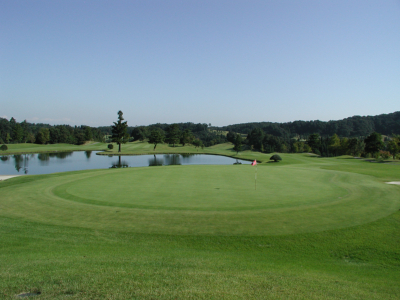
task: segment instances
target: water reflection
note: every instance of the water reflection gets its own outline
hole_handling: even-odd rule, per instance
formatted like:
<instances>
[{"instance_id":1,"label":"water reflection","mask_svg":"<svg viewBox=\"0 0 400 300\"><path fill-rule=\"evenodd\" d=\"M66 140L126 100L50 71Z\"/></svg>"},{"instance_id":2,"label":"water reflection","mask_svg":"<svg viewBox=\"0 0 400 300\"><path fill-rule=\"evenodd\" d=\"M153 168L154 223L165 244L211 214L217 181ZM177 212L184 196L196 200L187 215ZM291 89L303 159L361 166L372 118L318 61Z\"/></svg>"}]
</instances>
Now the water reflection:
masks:
<instances>
[{"instance_id":1,"label":"water reflection","mask_svg":"<svg viewBox=\"0 0 400 300\"><path fill-rule=\"evenodd\" d=\"M6 156L1 156L0 159L2 162L7 163L10 159L14 160L13 164L15 169L18 173L22 170L23 170L24 174L28 174L29 168L29 159L33 159L37 156L38 161L39 159L39 164L42 166L48 166L50 163L50 158L64 159L72 155L73 152L59 152L55 153L50 153L28 154L22 154L24 155L19 154ZM90 158L90 153L89 156Z\"/></svg>"},{"instance_id":2,"label":"water reflection","mask_svg":"<svg viewBox=\"0 0 400 300\"><path fill-rule=\"evenodd\" d=\"M167 165L179 165L183 164L181 162L180 155L178 154L173 154L171 155L164 155L165 163Z\"/></svg>"},{"instance_id":3,"label":"water reflection","mask_svg":"<svg viewBox=\"0 0 400 300\"><path fill-rule=\"evenodd\" d=\"M85 155L88 160L90 159L92 152L93 151L85 151Z\"/></svg>"},{"instance_id":4,"label":"water reflection","mask_svg":"<svg viewBox=\"0 0 400 300\"><path fill-rule=\"evenodd\" d=\"M15 168L17 171L18 173L22 167L23 159L22 155L13 155Z\"/></svg>"},{"instance_id":5,"label":"water reflection","mask_svg":"<svg viewBox=\"0 0 400 300\"><path fill-rule=\"evenodd\" d=\"M122 161L121 158L121 156L118 156L118 160L117 162L113 162L111 167L109 168L125 168L129 167L128 163L126 161Z\"/></svg>"},{"instance_id":6,"label":"water reflection","mask_svg":"<svg viewBox=\"0 0 400 300\"><path fill-rule=\"evenodd\" d=\"M55 157L59 159L64 159L70 156L72 156L73 152L57 152L55 153L48 153L49 157Z\"/></svg>"},{"instance_id":7,"label":"water reflection","mask_svg":"<svg viewBox=\"0 0 400 300\"><path fill-rule=\"evenodd\" d=\"M162 166L164 164L164 160L161 158L157 158L155 154L153 158L148 159L149 165L150 166Z\"/></svg>"},{"instance_id":8,"label":"water reflection","mask_svg":"<svg viewBox=\"0 0 400 300\"><path fill-rule=\"evenodd\" d=\"M185 156L181 154L166 154L162 156L164 157L162 158L157 158L155 154L154 157L155 158L151 158L147 161L149 161L149 166L153 166L172 165L182 165L181 158L181 156L186 159L189 158L190 154L188 155L186 154Z\"/></svg>"},{"instance_id":9,"label":"water reflection","mask_svg":"<svg viewBox=\"0 0 400 300\"><path fill-rule=\"evenodd\" d=\"M248 164L246 162L222 156L190 154L168 154L131 156L117 157L110 155L110 157L104 156L93 155L91 151L84 151L80 152L63 152L34 154L4 155L0 156L0 174L4 175L21 174L38 174L47 174L57 172L73 171L89 169L137 167L171 165L213 164L215 165L222 164ZM96 155L96 151L92 152Z\"/></svg>"},{"instance_id":10,"label":"water reflection","mask_svg":"<svg viewBox=\"0 0 400 300\"><path fill-rule=\"evenodd\" d=\"M49 164L50 157L49 153L39 153L37 157L39 161L41 166L48 166Z\"/></svg>"},{"instance_id":11,"label":"water reflection","mask_svg":"<svg viewBox=\"0 0 400 300\"><path fill-rule=\"evenodd\" d=\"M236 161L237 162L232 163L235 165L242 164L237 158Z\"/></svg>"}]
</instances>

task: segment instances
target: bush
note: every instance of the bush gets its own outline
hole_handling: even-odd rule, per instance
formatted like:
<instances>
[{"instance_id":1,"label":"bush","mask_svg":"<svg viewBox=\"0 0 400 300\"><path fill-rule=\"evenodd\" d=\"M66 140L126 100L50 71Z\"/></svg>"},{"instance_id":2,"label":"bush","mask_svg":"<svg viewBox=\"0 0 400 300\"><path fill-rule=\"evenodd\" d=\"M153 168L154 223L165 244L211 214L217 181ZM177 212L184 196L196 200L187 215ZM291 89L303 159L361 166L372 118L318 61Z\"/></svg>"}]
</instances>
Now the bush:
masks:
<instances>
[{"instance_id":1,"label":"bush","mask_svg":"<svg viewBox=\"0 0 400 300\"><path fill-rule=\"evenodd\" d=\"M379 153L382 158L385 159L389 159L391 156L390 152L386 151L384 151L380 150L380 153Z\"/></svg>"},{"instance_id":2,"label":"bush","mask_svg":"<svg viewBox=\"0 0 400 300\"><path fill-rule=\"evenodd\" d=\"M3 144L0 148L3 152L4 151L8 150L8 149L7 145Z\"/></svg>"},{"instance_id":3,"label":"bush","mask_svg":"<svg viewBox=\"0 0 400 300\"><path fill-rule=\"evenodd\" d=\"M112 150L114 148L113 145L114 144L108 144L107 148L108 146L108 149Z\"/></svg>"},{"instance_id":4,"label":"bush","mask_svg":"<svg viewBox=\"0 0 400 300\"><path fill-rule=\"evenodd\" d=\"M279 155L275 154L272 156L271 156L270 160L274 160L276 162L283 160L282 159Z\"/></svg>"}]
</instances>

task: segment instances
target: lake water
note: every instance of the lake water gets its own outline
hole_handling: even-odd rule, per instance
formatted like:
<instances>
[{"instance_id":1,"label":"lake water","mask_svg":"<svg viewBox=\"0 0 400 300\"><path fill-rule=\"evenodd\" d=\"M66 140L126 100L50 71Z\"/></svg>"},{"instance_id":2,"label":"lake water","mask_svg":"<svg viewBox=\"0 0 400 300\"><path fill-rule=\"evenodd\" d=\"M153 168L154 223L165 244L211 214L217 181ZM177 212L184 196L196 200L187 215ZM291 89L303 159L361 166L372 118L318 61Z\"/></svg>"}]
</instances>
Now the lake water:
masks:
<instances>
[{"instance_id":1,"label":"lake water","mask_svg":"<svg viewBox=\"0 0 400 300\"><path fill-rule=\"evenodd\" d=\"M0 156L0 175L21 175L28 174L32 175L81 170L92 169L121 168L128 167L158 166L167 165L226 165L238 163L247 164L252 163L248 161L238 160L229 157L213 155L195 154L168 154L148 155L126 156L112 156L96 155L96 151L83 151L81 152L69 152L47 153Z\"/></svg>"}]
</instances>

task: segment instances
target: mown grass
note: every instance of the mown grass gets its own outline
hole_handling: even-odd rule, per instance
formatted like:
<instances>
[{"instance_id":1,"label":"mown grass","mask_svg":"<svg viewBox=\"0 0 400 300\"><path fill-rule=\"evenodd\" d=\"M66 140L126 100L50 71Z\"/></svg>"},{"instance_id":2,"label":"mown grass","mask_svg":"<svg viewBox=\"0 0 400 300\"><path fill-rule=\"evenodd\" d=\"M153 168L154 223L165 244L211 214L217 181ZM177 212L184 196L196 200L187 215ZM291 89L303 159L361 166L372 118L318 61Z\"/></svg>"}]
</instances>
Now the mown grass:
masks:
<instances>
[{"instance_id":1,"label":"mown grass","mask_svg":"<svg viewBox=\"0 0 400 300\"><path fill-rule=\"evenodd\" d=\"M11 144L7 145L9 150L4 151L0 151L0 155L20 154L27 153L41 153L58 152L81 151L101 151L107 149L107 144L103 143L94 142L83 145L63 144L52 144L42 145L29 143Z\"/></svg>"},{"instance_id":2,"label":"mown grass","mask_svg":"<svg viewBox=\"0 0 400 300\"><path fill-rule=\"evenodd\" d=\"M42 292L34 299L400 299L400 207L399 186L386 185L383 181L400 181L399 166L370 163L354 159L334 158L315 158L304 155L282 154L283 161L279 163L263 163L258 166L258 187L254 190L254 166L172 166L115 170L93 170L14 178L0 183L0 298L12 299L21 292ZM221 154L230 150L221 145L212 150ZM256 159L262 160L265 155L255 154Z\"/></svg>"}]
</instances>

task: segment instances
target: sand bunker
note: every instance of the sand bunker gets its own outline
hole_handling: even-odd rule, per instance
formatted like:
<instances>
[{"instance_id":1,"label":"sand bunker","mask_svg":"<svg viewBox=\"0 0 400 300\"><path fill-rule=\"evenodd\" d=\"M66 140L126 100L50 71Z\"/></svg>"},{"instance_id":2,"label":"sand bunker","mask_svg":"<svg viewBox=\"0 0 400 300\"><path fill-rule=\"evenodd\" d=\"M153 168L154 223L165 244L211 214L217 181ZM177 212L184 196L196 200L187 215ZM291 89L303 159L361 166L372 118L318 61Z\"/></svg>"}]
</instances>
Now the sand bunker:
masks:
<instances>
[{"instance_id":1,"label":"sand bunker","mask_svg":"<svg viewBox=\"0 0 400 300\"><path fill-rule=\"evenodd\" d=\"M8 179L19 176L22 176L20 175L0 175L0 181Z\"/></svg>"},{"instance_id":2,"label":"sand bunker","mask_svg":"<svg viewBox=\"0 0 400 300\"><path fill-rule=\"evenodd\" d=\"M391 182L387 182L387 184L391 184L400 185L400 181L395 181Z\"/></svg>"}]
</instances>

